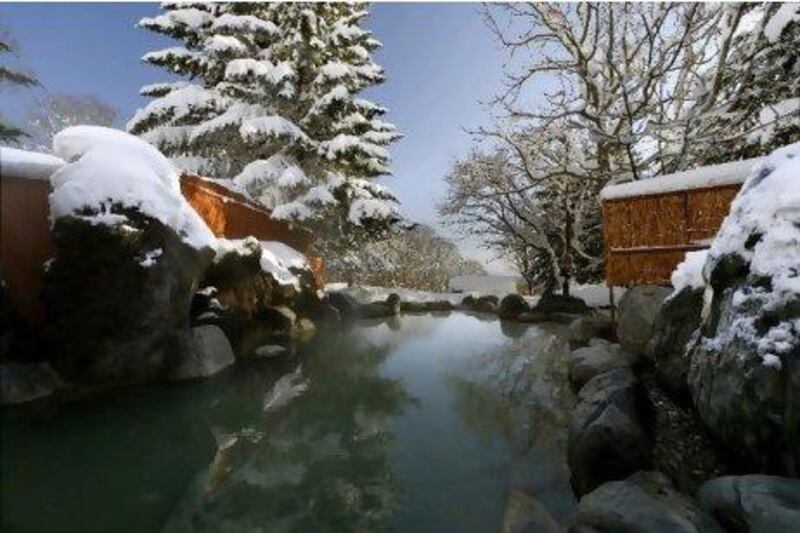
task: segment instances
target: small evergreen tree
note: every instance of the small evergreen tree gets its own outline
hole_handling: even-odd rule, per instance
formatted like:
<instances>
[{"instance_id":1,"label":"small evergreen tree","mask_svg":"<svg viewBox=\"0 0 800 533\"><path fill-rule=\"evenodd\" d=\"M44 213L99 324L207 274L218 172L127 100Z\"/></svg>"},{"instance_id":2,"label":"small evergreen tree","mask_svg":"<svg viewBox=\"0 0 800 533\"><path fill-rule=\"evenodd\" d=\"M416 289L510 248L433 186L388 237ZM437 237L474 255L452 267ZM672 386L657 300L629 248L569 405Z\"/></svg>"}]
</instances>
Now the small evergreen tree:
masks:
<instances>
[{"instance_id":1,"label":"small evergreen tree","mask_svg":"<svg viewBox=\"0 0 800 533\"><path fill-rule=\"evenodd\" d=\"M32 87L38 85L38 82L34 76L30 75L6 65L0 65L0 86L5 85L20 87ZM0 142L17 142L23 137L27 135L24 131L12 125L0 116ZM14 47L10 40L0 35L0 54L9 54L14 52Z\"/></svg>"},{"instance_id":2,"label":"small evergreen tree","mask_svg":"<svg viewBox=\"0 0 800 533\"><path fill-rule=\"evenodd\" d=\"M188 169L232 180L273 211L274 217L299 221L318 230L329 247L348 247L366 231L377 230L398 218L391 191L375 183L374 179L389 172L389 157L386 147L399 137L394 126L380 119L386 110L356 95L384 80L384 71L371 60L371 53L381 45L360 24L368 12L353 4L236 3L203 5L167 4L163 15L142 20L140 26L181 40L185 45L147 54L143 59L190 80L144 87L142 93L155 99L138 111L128 125L130 131L143 136Z\"/></svg>"}]
</instances>

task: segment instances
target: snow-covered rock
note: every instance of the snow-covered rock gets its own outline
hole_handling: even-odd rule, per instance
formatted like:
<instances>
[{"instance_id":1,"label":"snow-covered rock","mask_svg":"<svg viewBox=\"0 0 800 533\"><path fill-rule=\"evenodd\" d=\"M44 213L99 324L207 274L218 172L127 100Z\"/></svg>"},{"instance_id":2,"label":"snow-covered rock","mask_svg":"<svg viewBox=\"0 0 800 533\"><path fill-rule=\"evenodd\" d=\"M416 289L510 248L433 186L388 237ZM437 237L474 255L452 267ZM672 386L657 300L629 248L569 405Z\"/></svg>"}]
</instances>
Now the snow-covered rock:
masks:
<instances>
[{"instance_id":1,"label":"snow-covered rock","mask_svg":"<svg viewBox=\"0 0 800 533\"><path fill-rule=\"evenodd\" d=\"M54 221L65 216L80 217L95 225L125 225L128 220L127 212L134 210L175 230L184 242L197 249L214 246L215 239L210 230L181 194L178 170L157 149L140 139L121 131L97 126L75 126L63 130L53 138L53 152L67 162L51 175L53 191L50 198L51 217Z\"/></svg>"},{"instance_id":2,"label":"snow-covered rock","mask_svg":"<svg viewBox=\"0 0 800 533\"><path fill-rule=\"evenodd\" d=\"M760 468L796 475L800 472L800 322L800 157L800 142L775 151L755 169L732 204L731 209L711 247L704 269L707 292L700 337L690 350L689 388L702 420L720 440L730 444L730 449L752 461Z\"/></svg>"}]
</instances>

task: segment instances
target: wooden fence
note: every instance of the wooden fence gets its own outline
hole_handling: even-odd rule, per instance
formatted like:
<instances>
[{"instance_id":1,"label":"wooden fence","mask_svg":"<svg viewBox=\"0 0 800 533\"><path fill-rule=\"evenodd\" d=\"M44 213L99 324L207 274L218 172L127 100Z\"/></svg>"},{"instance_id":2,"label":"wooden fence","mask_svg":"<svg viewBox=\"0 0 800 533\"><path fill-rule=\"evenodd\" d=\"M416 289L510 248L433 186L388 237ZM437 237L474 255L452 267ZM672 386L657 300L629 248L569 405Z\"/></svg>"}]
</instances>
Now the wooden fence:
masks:
<instances>
[{"instance_id":1,"label":"wooden fence","mask_svg":"<svg viewBox=\"0 0 800 533\"><path fill-rule=\"evenodd\" d=\"M707 248L728 212L732 201L741 187L740 183L618 198L604 199L602 204L605 247L605 279L610 286L628 286L642 284L669 284L671 273L683 259L686 252Z\"/></svg>"}]
</instances>

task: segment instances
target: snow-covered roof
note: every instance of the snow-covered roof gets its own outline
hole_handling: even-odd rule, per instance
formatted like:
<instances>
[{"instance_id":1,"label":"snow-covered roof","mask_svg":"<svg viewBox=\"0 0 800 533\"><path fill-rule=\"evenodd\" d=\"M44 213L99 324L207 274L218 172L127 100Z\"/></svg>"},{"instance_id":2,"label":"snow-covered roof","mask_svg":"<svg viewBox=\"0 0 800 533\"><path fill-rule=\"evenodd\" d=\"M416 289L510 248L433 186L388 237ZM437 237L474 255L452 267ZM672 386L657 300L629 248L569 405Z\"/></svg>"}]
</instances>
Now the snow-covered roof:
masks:
<instances>
[{"instance_id":1,"label":"snow-covered roof","mask_svg":"<svg viewBox=\"0 0 800 533\"><path fill-rule=\"evenodd\" d=\"M5 147L0 147L0 178L11 178L41 180L45 181L49 180L51 174L66 163L63 160L55 156L47 154Z\"/></svg>"},{"instance_id":2,"label":"snow-covered roof","mask_svg":"<svg viewBox=\"0 0 800 533\"><path fill-rule=\"evenodd\" d=\"M678 191L738 184L743 183L750 174L754 167L762 162L763 158L755 158L702 167L686 171L604 187L601 193L601 199L606 200L660 194Z\"/></svg>"}]
</instances>

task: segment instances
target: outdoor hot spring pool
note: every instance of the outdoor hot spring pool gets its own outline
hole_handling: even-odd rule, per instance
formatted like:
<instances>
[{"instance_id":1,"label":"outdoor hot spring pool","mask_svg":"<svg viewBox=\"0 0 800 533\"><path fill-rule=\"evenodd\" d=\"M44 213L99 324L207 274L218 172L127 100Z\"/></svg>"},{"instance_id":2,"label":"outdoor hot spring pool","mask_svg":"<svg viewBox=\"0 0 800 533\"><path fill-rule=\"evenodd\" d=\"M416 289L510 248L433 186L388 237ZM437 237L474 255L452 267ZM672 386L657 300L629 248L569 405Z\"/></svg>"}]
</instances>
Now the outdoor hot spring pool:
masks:
<instances>
[{"instance_id":1,"label":"outdoor hot spring pool","mask_svg":"<svg viewBox=\"0 0 800 533\"><path fill-rule=\"evenodd\" d=\"M497 531L524 515L545 523L564 524L574 505L565 458L567 417L573 398L566 381L564 327L511 324L478 315L455 313L361 322L343 331L322 334L292 357L239 365L207 381L178 385L151 385L71 403L46 403L2 412L1 517L3 531L375 531Z\"/></svg>"}]
</instances>

